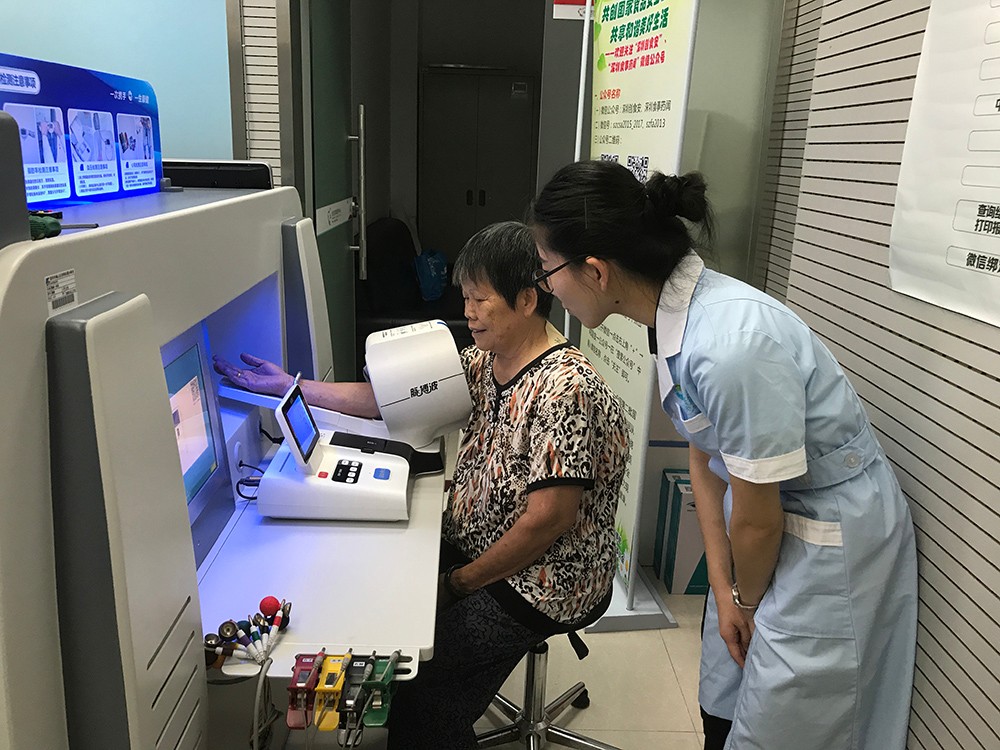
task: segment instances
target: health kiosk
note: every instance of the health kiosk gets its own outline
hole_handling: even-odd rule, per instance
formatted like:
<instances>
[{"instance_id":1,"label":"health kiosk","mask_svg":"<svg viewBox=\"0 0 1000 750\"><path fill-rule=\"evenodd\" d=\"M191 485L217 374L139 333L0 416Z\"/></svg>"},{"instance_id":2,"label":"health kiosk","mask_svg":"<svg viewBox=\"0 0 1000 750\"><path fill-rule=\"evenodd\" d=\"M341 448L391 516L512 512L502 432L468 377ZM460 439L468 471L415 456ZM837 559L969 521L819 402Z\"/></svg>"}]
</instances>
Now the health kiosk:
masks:
<instances>
[{"instance_id":1,"label":"health kiosk","mask_svg":"<svg viewBox=\"0 0 1000 750\"><path fill-rule=\"evenodd\" d=\"M234 499L234 485L271 445L263 435L276 402L220 386L209 357L251 351L312 379L328 378L333 362L315 235L294 189L160 192L64 209L66 222L97 223L99 227L35 241L28 238L17 124L0 112L0 393L8 416L0 433L0 679L0 748L216 748L210 743L203 635L228 619L243 618L267 594L295 601L295 609L270 673L291 675L295 652L400 650L412 677L432 649L443 473L409 481L408 521L390 522L289 521L262 517L248 500ZM315 410L320 429L359 434L380 425ZM246 721L234 733L245 747Z\"/></svg>"}]
</instances>

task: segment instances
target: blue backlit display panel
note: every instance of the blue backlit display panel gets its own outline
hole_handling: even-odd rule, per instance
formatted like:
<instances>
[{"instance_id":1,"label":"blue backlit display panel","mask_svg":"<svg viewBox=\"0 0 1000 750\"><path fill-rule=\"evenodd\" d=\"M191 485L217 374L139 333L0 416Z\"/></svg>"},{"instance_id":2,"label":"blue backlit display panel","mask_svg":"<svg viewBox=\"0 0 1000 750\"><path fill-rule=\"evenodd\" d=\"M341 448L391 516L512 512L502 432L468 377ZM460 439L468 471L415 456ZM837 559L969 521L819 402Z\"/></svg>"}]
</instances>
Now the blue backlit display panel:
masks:
<instances>
[{"instance_id":1,"label":"blue backlit display panel","mask_svg":"<svg viewBox=\"0 0 1000 750\"><path fill-rule=\"evenodd\" d=\"M48 208L157 192L162 174L162 160L156 97L150 83L137 79L0 53L0 107L18 122L28 205L33 208Z\"/></svg>"}]
</instances>

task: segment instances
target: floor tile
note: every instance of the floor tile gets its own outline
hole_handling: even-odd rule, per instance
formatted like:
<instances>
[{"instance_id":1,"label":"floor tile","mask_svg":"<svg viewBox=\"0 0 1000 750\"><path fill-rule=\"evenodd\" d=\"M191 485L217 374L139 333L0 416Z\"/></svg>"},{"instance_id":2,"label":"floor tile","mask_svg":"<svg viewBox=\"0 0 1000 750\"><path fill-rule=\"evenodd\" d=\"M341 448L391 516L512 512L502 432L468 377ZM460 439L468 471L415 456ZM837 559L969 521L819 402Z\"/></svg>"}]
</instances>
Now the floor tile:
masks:
<instances>
[{"instance_id":1,"label":"floor tile","mask_svg":"<svg viewBox=\"0 0 1000 750\"><path fill-rule=\"evenodd\" d=\"M559 636L549 640L550 647L547 681L547 702L580 680L586 682L591 699L590 707L583 710L569 708L560 720L573 731L597 730L608 731L622 730L645 731L690 732L695 729L672 663L658 631L642 631L584 634L591 654L583 661L578 660L567 639ZM501 690L508 699L520 704L523 699L524 667L522 662ZM502 723L502 718L497 715L489 722L494 725Z\"/></svg>"},{"instance_id":2,"label":"floor tile","mask_svg":"<svg viewBox=\"0 0 1000 750\"><path fill-rule=\"evenodd\" d=\"M630 731L626 730L614 732L606 731L594 731L585 733L588 738L600 741L616 747L620 750L702 750L703 742L699 741L695 733L689 732L660 732ZM506 745L498 746L496 750L514 750L518 748L523 750L524 744L511 743ZM560 746L550 743L545 746L554 749Z\"/></svg>"}]
</instances>

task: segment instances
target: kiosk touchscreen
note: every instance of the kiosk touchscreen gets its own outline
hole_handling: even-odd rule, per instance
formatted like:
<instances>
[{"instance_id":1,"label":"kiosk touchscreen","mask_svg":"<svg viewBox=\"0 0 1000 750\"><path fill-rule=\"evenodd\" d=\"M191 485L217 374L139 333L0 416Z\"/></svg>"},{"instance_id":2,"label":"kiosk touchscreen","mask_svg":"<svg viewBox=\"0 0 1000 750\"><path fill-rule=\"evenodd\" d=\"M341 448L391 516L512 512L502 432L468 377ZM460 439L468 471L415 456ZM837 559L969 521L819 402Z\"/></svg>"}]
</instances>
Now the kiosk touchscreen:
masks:
<instances>
[{"instance_id":1,"label":"kiosk touchscreen","mask_svg":"<svg viewBox=\"0 0 1000 750\"><path fill-rule=\"evenodd\" d=\"M225 459L225 446L217 399L210 380L206 356L208 343L203 324L198 324L161 347L161 359L166 382L195 552L196 565L200 565L227 522L234 508L228 465Z\"/></svg>"},{"instance_id":2,"label":"kiosk touchscreen","mask_svg":"<svg viewBox=\"0 0 1000 750\"><path fill-rule=\"evenodd\" d=\"M174 429L180 458L186 497L188 505L218 466L213 443L213 433L207 404L205 385L201 372L199 347L194 345L164 368L167 383Z\"/></svg>"}]
</instances>

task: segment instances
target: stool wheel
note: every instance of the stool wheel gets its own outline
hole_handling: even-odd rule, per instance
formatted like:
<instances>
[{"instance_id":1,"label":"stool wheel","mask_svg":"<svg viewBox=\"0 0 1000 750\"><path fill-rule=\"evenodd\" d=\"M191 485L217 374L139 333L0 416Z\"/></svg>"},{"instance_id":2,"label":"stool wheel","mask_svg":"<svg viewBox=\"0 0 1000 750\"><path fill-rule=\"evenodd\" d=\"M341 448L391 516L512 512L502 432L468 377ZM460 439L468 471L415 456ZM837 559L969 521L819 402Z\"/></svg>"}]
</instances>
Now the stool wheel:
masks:
<instances>
[{"instance_id":1,"label":"stool wheel","mask_svg":"<svg viewBox=\"0 0 1000 750\"><path fill-rule=\"evenodd\" d=\"M589 690L585 689L570 703L574 708L585 709L589 707L591 702L588 691Z\"/></svg>"}]
</instances>

